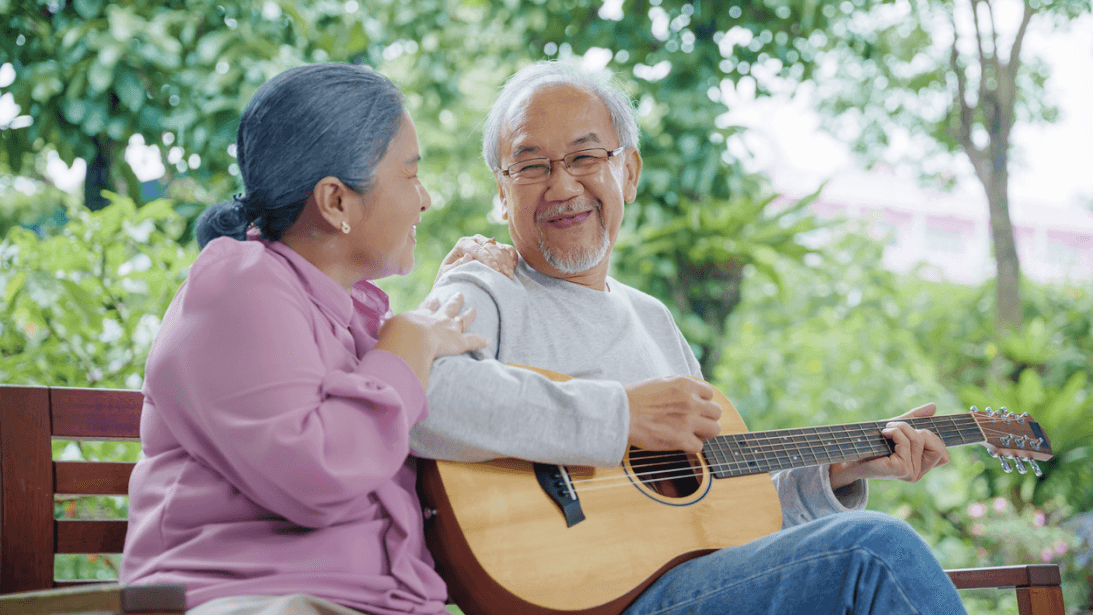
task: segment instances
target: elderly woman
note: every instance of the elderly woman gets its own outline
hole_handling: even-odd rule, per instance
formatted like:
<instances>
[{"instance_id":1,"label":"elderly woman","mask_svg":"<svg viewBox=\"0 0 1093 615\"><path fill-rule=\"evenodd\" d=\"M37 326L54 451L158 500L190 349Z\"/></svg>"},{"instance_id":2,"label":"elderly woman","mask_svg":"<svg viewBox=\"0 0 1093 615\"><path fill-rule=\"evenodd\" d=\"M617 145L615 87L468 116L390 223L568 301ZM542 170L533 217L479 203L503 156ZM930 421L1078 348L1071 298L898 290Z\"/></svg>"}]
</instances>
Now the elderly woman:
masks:
<instances>
[{"instance_id":1,"label":"elderly woman","mask_svg":"<svg viewBox=\"0 0 1093 615\"><path fill-rule=\"evenodd\" d=\"M408 459L408 429L427 414L425 389L433 359L484 347L488 340L465 332L475 313L461 310L461 297L392 317L386 295L368 280L409 272L414 265L415 229L431 200L416 176L420 157L414 124L395 85L366 67L323 63L289 70L261 86L243 113L238 130L237 155L246 195L212 207L198 221L197 236L203 248L170 306L147 362L141 433L144 455L130 479L130 521L120 579L127 584L182 583L191 614L322 613L445 614L446 590L425 547L413 462ZM492 244L482 258L507 273L515 266L515 252ZM471 241L449 254L448 265L472 258Z\"/></svg>"}]
</instances>

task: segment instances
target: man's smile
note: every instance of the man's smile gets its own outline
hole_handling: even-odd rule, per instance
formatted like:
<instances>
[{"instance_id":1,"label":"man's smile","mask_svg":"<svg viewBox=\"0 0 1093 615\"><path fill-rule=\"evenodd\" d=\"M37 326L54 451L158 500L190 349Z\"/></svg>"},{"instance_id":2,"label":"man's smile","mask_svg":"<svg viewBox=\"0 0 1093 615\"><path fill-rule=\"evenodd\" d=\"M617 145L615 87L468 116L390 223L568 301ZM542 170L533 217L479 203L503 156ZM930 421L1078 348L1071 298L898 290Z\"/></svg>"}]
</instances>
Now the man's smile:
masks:
<instances>
[{"instance_id":1,"label":"man's smile","mask_svg":"<svg viewBox=\"0 0 1093 615\"><path fill-rule=\"evenodd\" d=\"M594 210L589 210L581 212L568 213L551 217L544 220L543 223L552 227L559 228L566 228L577 225L583 222L591 216Z\"/></svg>"},{"instance_id":2,"label":"man's smile","mask_svg":"<svg viewBox=\"0 0 1093 615\"><path fill-rule=\"evenodd\" d=\"M584 201L586 202L573 202L553 206L537 214L536 221L538 225L553 228L563 229L579 225L587 220L599 210L599 203Z\"/></svg>"}]
</instances>

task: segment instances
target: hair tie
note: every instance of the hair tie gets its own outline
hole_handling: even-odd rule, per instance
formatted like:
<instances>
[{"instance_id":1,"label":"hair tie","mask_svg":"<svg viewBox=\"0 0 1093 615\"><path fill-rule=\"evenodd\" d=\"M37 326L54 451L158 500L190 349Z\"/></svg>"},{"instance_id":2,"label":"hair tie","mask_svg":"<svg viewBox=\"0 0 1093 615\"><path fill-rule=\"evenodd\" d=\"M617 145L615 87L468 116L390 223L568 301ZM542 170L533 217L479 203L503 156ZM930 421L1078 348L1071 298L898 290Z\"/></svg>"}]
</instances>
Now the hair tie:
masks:
<instances>
[{"instance_id":1,"label":"hair tie","mask_svg":"<svg viewBox=\"0 0 1093 615\"><path fill-rule=\"evenodd\" d=\"M231 206L232 210L238 212L239 216L247 223L247 228L256 228L259 222L258 218L252 219L249 214L246 199L243 193L237 193L232 196L233 205Z\"/></svg>"}]
</instances>

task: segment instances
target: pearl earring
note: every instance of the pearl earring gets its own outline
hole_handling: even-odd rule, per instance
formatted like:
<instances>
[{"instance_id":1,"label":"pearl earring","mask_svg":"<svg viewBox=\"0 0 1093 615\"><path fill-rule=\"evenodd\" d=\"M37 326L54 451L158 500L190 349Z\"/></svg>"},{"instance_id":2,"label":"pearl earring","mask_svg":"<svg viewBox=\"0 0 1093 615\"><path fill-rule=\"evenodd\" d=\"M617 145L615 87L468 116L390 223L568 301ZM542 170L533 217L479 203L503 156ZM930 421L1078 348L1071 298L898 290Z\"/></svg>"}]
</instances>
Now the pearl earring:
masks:
<instances>
[{"instance_id":1,"label":"pearl earring","mask_svg":"<svg viewBox=\"0 0 1093 615\"><path fill-rule=\"evenodd\" d=\"M345 234L346 234L350 233L351 229L347 222L345 220L341 220L341 231Z\"/></svg>"}]
</instances>

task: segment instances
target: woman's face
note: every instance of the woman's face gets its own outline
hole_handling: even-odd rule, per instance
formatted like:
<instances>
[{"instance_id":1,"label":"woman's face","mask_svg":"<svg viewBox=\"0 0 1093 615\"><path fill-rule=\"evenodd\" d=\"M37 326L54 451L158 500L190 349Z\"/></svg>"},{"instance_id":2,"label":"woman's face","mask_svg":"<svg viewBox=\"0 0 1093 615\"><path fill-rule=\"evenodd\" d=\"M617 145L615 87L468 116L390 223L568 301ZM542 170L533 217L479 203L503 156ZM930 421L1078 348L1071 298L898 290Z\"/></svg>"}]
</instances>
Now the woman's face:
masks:
<instances>
[{"instance_id":1,"label":"woman's face","mask_svg":"<svg viewBox=\"0 0 1093 615\"><path fill-rule=\"evenodd\" d=\"M368 279L376 279L395 274L407 274L414 267L415 229L421 218L421 213L431 206L431 198L417 177L420 156L415 126L408 113L404 113L398 131L388 146L386 153L377 166L371 188L363 195L363 217L354 223L351 231L358 249L356 260Z\"/></svg>"}]
</instances>

